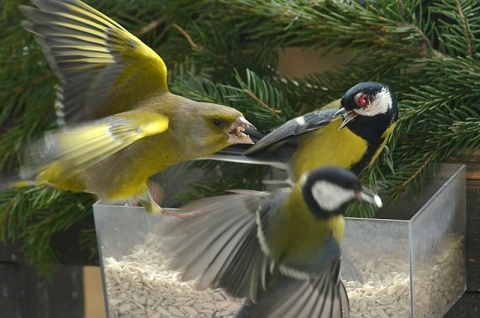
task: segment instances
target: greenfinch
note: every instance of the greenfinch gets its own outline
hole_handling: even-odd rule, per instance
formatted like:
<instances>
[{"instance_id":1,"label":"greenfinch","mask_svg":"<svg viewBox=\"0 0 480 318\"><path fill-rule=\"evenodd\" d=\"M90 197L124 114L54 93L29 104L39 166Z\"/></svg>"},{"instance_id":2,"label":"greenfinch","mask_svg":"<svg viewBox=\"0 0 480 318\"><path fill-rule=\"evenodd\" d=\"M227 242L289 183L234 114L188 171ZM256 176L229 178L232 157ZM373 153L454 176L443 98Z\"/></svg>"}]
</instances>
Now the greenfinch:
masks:
<instances>
[{"instance_id":1,"label":"greenfinch","mask_svg":"<svg viewBox=\"0 0 480 318\"><path fill-rule=\"evenodd\" d=\"M382 205L380 198L362 185L353 172L336 167L329 166L311 171L301 176L292 188L279 189L274 192L239 191L235 194L199 200L188 205L182 209L191 216L182 220L174 219L170 222L165 222L161 232L161 251L165 256L167 268L180 271L181 281L196 280L196 288L200 290L208 288L222 288L233 297L247 297L237 317L328 318L348 317L349 307L347 294L339 277L341 252L340 243L343 236L345 224L344 214L347 206L354 200L362 200L378 207Z\"/></svg>"},{"instance_id":2,"label":"greenfinch","mask_svg":"<svg viewBox=\"0 0 480 318\"><path fill-rule=\"evenodd\" d=\"M65 190L80 192L90 192L107 201L118 201L134 198L140 201L149 213L161 213L161 208L154 202L147 186L147 179L154 174L177 163L212 154L232 144L252 144L251 138L243 132L246 128L255 129L239 111L229 107L210 103L197 102L171 93L167 85L167 67L159 55L116 22L100 12L78 0L32 0L38 8L21 6L20 10L29 19L22 24L26 29L34 34L60 84L56 103L66 126L61 129L49 132L42 139L25 146L23 151L24 163L20 179L31 180L35 185L46 184Z\"/></svg>"}]
</instances>

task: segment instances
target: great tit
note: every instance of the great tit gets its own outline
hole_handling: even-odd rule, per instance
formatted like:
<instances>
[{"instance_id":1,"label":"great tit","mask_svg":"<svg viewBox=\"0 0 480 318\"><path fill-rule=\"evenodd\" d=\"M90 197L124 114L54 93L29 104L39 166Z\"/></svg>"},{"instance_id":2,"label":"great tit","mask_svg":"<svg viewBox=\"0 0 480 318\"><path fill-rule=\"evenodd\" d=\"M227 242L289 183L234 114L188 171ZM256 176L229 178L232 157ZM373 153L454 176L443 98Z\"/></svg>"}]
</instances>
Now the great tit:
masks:
<instances>
[{"instance_id":1,"label":"great tit","mask_svg":"<svg viewBox=\"0 0 480 318\"><path fill-rule=\"evenodd\" d=\"M385 85L375 82L362 82L348 89L340 100L341 109L330 109L322 111L315 111L290 120L262 138L246 149L238 147L228 148L207 158L217 160L256 164L270 165L290 172L290 178L294 181L306 172L327 165L333 165L348 169L358 174L366 167L375 161L384 148L387 141L396 124L398 117L398 108L396 95Z\"/></svg>"},{"instance_id":2,"label":"great tit","mask_svg":"<svg viewBox=\"0 0 480 318\"><path fill-rule=\"evenodd\" d=\"M348 317L349 308L347 295L339 276L341 250L339 245L343 235L345 223L344 212L349 203L354 200L362 200L381 207L381 199L362 185L353 172L336 167L324 167L304 174L292 188L279 189L274 192L240 191L234 194L200 200L184 207L184 212L193 215L180 221L169 222L160 233L163 251L170 269L179 270L183 281L195 279L198 290L209 288L222 288L233 297L247 297L238 317L290 317L294 318L327 317L331 318Z\"/></svg>"},{"instance_id":3,"label":"great tit","mask_svg":"<svg viewBox=\"0 0 480 318\"><path fill-rule=\"evenodd\" d=\"M253 143L243 130L253 127L238 110L221 105L198 102L170 93L167 84L167 68L160 56L115 21L79 0L33 0L37 8L20 6L20 10L29 19L22 24L26 29L34 34L60 84L57 101L67 126L63 129L47 133L43 139L25 146L23 152L24 166L21 178L28 181L15 184L47 184L64 190L90 192L107 201L117 201L137 197L149 212L160 213L161 209L153 200L147 186L147 179L154 174L177 163L212 154L229 145L240 143Z\"/></svg>"}]
</instances>

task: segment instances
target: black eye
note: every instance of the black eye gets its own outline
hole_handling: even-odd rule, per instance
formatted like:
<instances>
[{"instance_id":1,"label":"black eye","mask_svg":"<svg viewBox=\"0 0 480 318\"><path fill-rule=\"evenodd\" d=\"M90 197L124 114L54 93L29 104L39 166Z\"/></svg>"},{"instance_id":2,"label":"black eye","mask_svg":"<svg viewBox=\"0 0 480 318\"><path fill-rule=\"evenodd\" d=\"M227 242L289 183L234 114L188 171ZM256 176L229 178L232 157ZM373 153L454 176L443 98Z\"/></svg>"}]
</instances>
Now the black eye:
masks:
<instances>
[{"instance_id":1,"label":"black eye","mask_svg":"<svg viewBox=\"0 0 480 318\"><path fill-rule=\"evenodd\" d=\"M216 118L213 120L213 124L218 127L222 127L223 125L223 121L220 119Z\"/></svg>"}]
</instances>

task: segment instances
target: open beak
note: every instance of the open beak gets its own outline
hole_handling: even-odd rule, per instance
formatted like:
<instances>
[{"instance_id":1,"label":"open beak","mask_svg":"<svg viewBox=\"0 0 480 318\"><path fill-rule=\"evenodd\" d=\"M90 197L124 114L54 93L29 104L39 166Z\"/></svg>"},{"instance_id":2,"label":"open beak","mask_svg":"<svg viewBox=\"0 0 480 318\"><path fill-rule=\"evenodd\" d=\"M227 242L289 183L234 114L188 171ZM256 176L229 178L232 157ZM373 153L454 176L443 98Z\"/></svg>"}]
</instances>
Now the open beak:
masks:
<instances>
[{"instance_id":1,"label":"open beak","mask_svg":"<svg viewBox=\"0 0 480 318\"><path fill-rule=\"evenodd\" d=\"M342 129L351 121L356 117L359 115L356 112L352 111L348 111L344 108L342 108L338 110L333 116L335 118L340 115L342 115L344 119L338 130L340 131Z\"/></svg>"},{"instance_id":2,"label":"open beak","mask_svg":"<svg viewBox=\"0 0 480 318\"><path fill-rule=\"evenodd\" d=\"M245 130L248 129L252 129L256 130L255 126L254 126L243 117L237 117L236 119L231 126L229 131L228 132L228 143L233 144L254 144L254 143L246 133L245 135Z\"/></svg>"},{"instance_id":3,"label":"open beak","mask_svg":"<svg viewBox=\"0 0 480 318\"><path fill-rule=\"evenodd\" d=\"M362 190L358 192L356 192L356 199L370 203L374 205L378 208L381 208L383 205L381 198L377 195L370 189L364 186L363 186Z\"/></svg>"}]
</instances>

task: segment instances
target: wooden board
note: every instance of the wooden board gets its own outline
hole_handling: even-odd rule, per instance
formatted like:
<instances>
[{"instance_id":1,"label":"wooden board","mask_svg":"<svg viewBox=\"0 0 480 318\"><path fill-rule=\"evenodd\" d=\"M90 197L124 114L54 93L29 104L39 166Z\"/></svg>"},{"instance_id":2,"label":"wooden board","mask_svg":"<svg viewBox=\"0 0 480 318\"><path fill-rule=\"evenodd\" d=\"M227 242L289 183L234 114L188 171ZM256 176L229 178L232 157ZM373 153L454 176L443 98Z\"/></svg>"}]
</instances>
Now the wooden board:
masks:
<instances>
[{"instance_id":1,"label":"wooden board","mask_svg":"<svg viewBox=\"0 0 480 318\"><path fill-rule=\"evenodd\" d=\"M5 262L0 264L0 289L2 292L0 299L1 317L22 317L48 318L59 317L80 318L84 318L83 303L83 275L82 267L78 266L62 266L51 279L42 278L37 275L36 269L29 265L24 263Z\"/></svg>"},{"instance_id":2,"label":"wooden board","mask_svg":"<svg viewBox=\"0 0 480 318\"><path fill-rule=\"evenodd\" d=\"M455 318L463 317L467 318L480 317L480 149L478 151L460 156L455 158L451 158L450 162L461 163L465 163L467 167L467 201L466 208L467 222L466 251L467 291L444 317Z\"/></svg>"}]
</instances>

